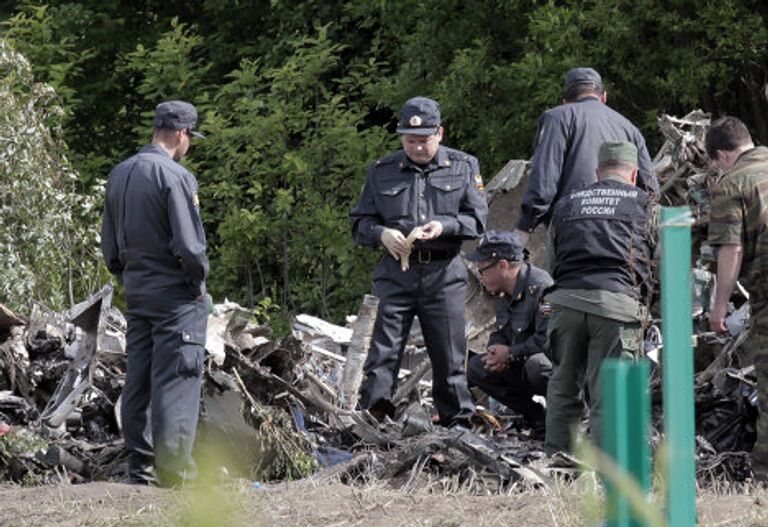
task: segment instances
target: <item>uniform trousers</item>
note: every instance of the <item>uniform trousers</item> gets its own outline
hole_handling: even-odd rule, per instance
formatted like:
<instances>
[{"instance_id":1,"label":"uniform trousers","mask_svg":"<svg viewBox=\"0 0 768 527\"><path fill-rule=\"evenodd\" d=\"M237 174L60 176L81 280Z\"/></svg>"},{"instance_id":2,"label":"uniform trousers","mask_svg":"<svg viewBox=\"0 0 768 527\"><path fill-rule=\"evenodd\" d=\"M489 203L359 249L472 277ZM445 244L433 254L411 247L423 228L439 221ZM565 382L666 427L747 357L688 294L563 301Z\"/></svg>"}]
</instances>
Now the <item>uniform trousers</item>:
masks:
<instances>
[{"instance_id":1,"label":"uniform trousers","mask_svg":"<svg viewBox=\"0 0 768 527\"><path fill-rule=\"evenodd\" d=\"M198 423L205 340L209 307L207 299L195 301L189 291L166 290L152 295L127 295L127 369L122 398L122 423L126 449L134 460L138 457L153 461L160 485L171 486L195 477L195 466L191 455Z\"/></svg>"},{"instance_id":2,"label":"uniform trousers","mask_svg":"<svg viewBox=\"0 0 768 527\"><path fill-rule=\"evenodd\" d=\"M535 395L545 396L548 382L552 370L551 361L542 353L537 353L523 359L510 362L509 366L500 372L492 372L486 369L482 361L482 355L476 355L469 361L468 372L469 383L479 388L484 392L514 411L522 415L531 427L544 427L545 409L531 398Z\"/></svg>"},{"instance_id":3,"label":"uniform trousers","mask_svg":"<svg viewBox=\"0 0 768 527\"><path fill-rule=\"evenodd\" d=\"M756 442L752 452L752 464L756 479L763 481L768 481L768 304L763 303L752 307L750 325L755 344L754 357L755 374L757 379L758 410Z\"/></svg>"},{"instance_id":4,"label":"uniform trousers","mask_svg":"<svg viewBox=\"0 0 768 527\"><path fill-rule=\"evenodd\" d=\"M414 316L418 316L432 367L433 399L442 424L447 425L467 419L473 415L475 408L468 386L464 364L466 349L465 310L467 270L459 257L431 260L426 264L412 258L409 270L403 272L398 261L387 254L374 271L373 293L380 301L370 346L364 369L364 379L361 389L360 406L365 409L378 408L392 414L394 410L391 400L397 385L397 377L402 357Z\"/></svg>"},{"instance_id":5,"label":"uniform trousers","mask_svg":"<svg viewBox=\"0 0 768 527\"><path fill-rule=\"evenodd\" d=\"M637 359L640 355L642 344L642 328L640 322L625 322L553 304L548 326L548 337L552 356L553 372L547 388L546 447L549 452L570 452L572 430L579 422L584 405L581 394L585 388L588 393L590 416L589 422L590 434L594 442L600 444L602 400L599 375L603 359L610 358Z\"/></svg>"}]
</instances>

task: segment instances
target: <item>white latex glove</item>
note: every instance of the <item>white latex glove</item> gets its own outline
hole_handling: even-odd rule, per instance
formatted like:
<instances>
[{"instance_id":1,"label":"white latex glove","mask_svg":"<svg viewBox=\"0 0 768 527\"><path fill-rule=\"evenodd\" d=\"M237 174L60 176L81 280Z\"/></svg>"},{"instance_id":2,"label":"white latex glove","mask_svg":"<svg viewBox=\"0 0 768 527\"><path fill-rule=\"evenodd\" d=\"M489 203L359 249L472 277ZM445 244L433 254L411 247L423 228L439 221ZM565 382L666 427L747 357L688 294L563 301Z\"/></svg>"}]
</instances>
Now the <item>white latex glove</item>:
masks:
<instances>
[{"instance_id":1,"label":"white latex glove","mask_svg":"<svg viewBox=\"0 0 768 527\"><path fill-rule=\"evenodd\" d=\"M385 247L394 259L399 260L403 255L407 258L410 251L410 249L403 234L398 230L389 228L385 228L382 232L381 237L381 242Z\"/></svg>"}]
</instances>

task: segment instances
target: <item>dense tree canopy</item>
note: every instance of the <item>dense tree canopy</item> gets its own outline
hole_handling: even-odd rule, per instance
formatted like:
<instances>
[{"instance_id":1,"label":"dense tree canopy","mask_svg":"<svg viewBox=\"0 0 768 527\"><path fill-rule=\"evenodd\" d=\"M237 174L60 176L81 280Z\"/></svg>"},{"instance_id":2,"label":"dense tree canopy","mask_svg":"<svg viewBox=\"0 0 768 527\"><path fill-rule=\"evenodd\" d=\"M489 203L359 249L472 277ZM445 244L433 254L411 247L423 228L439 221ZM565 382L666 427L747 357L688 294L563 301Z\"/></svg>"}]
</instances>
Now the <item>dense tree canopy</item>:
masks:
<instances>
[{"instance_id":1,"label":"dense tree canopy","mask_svg":"<svg viewBox=\"0 0 768 527\"><path fill-rule=\"evenodd\" d=\"M516 0L333 1L317 0L138 0L22 1L1 9L3 39L30 60L36 79L53 86L63 111L63 133L82 197L101 199L97 189L113 165L148 140L153 107L162 99L183 98L197 104L209 139L196 143L187 164L198 176L212 264L209 288L215 295L282 313L304 310L337 319L352 309L369 284L374 252L352 246L347 215L359 192L366 165L398 144L393 132L396 112L404 100L418 93L441 101L447 143L476 155L487 178L509 159L530 157L532 133L541 110L560 102L563 72L576 65L591 65L603 74L609 91L609 103L640 125L652 147L659 145L654 120L662 111L679 114L698 106L717 115L727 113L743 117L761 143L768 141L766 87L768 68L768 5L755 0L693 1L608 0L547 2Z\"/></svg>"}]
</instances>

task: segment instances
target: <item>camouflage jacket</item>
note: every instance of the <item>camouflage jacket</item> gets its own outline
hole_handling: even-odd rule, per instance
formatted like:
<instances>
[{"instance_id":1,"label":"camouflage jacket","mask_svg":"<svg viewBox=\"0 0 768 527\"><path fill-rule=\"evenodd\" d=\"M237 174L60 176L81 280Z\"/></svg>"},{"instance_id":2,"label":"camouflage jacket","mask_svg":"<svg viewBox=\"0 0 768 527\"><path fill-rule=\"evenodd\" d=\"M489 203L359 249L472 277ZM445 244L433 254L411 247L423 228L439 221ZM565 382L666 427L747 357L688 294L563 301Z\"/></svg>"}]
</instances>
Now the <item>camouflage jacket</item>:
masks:
<instances>
[{"instance_id":1,"label":"camouflage jacket","mask_svg":"<svg viewBox=\"0 0 768 527\"><path fill-rule=\"evenodd\" d=\"M743 256L740 278L743 284L754 298L753 305L768 302L768 287L765 278L768 267L768 235L765 231L768 220L768 147L756 147L741 154L734 165L714 188L711 207L708 238L711 245L738 244L742 246Z\"/></svg>"}]
</instances>

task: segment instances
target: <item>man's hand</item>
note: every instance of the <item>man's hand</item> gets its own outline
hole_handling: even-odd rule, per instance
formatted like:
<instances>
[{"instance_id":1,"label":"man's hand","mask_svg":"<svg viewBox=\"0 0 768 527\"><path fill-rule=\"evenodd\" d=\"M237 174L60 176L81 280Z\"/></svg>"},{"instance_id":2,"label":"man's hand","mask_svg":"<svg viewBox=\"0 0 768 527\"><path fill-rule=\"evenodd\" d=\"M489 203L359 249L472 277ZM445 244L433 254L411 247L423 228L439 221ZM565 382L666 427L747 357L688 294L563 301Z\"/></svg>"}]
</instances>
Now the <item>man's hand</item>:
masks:
<instances>
[{"instance_id":1,"label":"man's hand","mask_svg":"<svg viewBox=\"0 0 768 527\"><path fill-rule=\"evenodd\" d=\"M482 361L486 370L493 372L500 372L508 367L511 350L509 346L498 344L489 346L486 354L482 356Z\"/></svg>"},{"instance_id":2,"label":"man's hand","mask_svg":"<svg viewBox=\"0 0 768 527\"><path fill-rule=\"evenodd\" d=\"M719 334L726 333L725 318L728 302L737 282L741 267L743 255L743 250L741 244L723 244L718 249L717 272L716 279L715 297L709 315L709 325L712 330Z\"/></svg>"},{"instance_id":3,"label":"man's hand","mask_svg":"<svg viewBox=\"0 0 768 527\"><path fill-rule=\"evenodd\" d=\"M727 309L725 305L719 305L718 303L714 303L708 315L709 326L711 330L718 334L723 334L728 333L728 329L725 323L726 309Z\"/></svg>"},{"instance_id":4,"label":"man's hand","mask_svg":"<svg viewBox=\"0 0 768 527\"><path fill-rule=\"evenodd\" d=\"M381 242L396 261L403 257L407 258L410 250L405 237L401 232L395 229L386 228L382 231L381 238Z\"/></svg>"},{"instance_id":5,"label":"man's hand","mask_svg":"<svg viewBox=\"0 0 768 527\"><path fill-rule=\"evenodd\" d=\"M443 227L442 223L436 220L433 220L421 226L421 232L419 238L421 240L432 240L437 238L441 235L443 231Z\"/></svg>"},{"instance_id":6,"label":"man's hand","mask_svg":"<svg viewBox=\"0 0 768 527\"><path fill-rule=\"evenodd\" d=\"M515 229L513 233L515 235L519 238L518 239L523 246L524 247L526 247L528 243L530 237L530 233L519 229Z\"/></svg>"}]
</instances>

